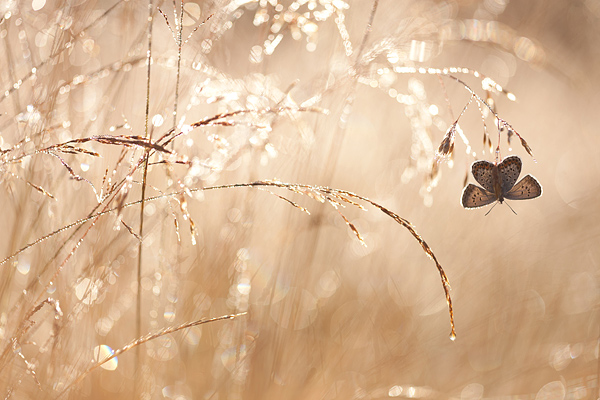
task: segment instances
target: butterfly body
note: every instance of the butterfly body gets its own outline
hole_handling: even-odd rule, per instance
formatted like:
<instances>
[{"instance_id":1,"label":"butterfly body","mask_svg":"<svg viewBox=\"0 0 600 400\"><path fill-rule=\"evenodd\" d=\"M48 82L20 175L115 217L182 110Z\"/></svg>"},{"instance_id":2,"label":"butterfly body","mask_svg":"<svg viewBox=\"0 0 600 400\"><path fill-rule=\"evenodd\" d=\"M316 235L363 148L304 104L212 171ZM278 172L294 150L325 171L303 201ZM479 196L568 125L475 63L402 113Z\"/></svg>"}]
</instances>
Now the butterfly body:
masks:
<instances>
[{"instance_id":1,"label":"butterfly body","mask_svg":"<svg viewBox=\"0 0 600 400\"><path fill-rule=\"evenodd\" d=\"M542 188L538 181L531 175L526 175L522 180L517 183L517 180L520 174L522 165L521 159L517 156L509 156L497 164L482 160L474 162L472 166L472 174L481 187L470 183L463 191L461 202L464 208L478 208L493 203L497 201L501 203L506 199L515 200L532 199L538 197L542 194Z\"/></svg>"},{"instance_id":2,"label":"butterfly body","mask_svg":"<svg viewBox=\"0 0 600 400\"><path fill-rule=\"evenodd\" d=\"M492 176L493 188L493 192L496 198L498 199L499 203L502 203L504 199L504 194L502 191L501 180L499 171L497 165L494 165L491 172Z\"/></svg>"}]
</instances>

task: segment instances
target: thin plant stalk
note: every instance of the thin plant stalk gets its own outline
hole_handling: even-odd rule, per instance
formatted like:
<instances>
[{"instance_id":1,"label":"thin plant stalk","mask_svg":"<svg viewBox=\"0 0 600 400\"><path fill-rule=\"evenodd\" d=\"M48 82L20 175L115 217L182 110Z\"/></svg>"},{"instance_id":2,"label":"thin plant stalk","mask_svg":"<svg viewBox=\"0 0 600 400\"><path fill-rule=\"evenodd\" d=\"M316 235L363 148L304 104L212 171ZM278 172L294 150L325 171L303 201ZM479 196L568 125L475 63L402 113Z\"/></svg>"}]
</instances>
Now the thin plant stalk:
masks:
<instances>
[{"instance_id":1,"label":"thin plant stalk","mask_svg":"<svg viewBox=\"0 0 600 400\"><path fill-rule=\"evenodd\" d=\"M151 78L152 54L152 38L153 16L153 0L149 0L148 7L148 33L147 38L148 42L147 59L146 101L145 108L145 114L144 137L151 141L152 133L149 129L150 86ZM138 244L137 284L136 313L136 336L140 338L142 330L142 270L143 248L143 241L140 240ZM148 161L150 153L150 149L146 148L144 151L143 172L141 191L139 237L143 239L144 219L144 209L147 179L148 165ZM135 353L135 381L134 394L139 397L140 387L140 377L141 353L138 346Z\"/></svg>"}]
</instances>

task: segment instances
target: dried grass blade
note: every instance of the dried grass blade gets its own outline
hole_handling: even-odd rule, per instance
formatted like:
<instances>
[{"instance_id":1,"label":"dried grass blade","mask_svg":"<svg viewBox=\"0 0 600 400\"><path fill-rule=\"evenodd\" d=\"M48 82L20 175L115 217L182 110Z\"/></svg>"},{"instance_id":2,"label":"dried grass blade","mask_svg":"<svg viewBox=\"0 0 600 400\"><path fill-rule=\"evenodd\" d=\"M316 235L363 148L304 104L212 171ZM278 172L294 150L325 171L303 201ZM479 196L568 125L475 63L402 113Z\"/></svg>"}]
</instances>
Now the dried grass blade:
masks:
<instances>
[{"instance_id":1,"label":"dried grass blade","mask_svg":"<svg viewBox=\"0 0 600 400\"><path fill-rule=\"evenodd\" d=\"M414 226L407 220L401 217L392 211L368 198L348 191L308 185L283 183L279 181L257 181L249 183L244 183L200 188L192 190L203 190L201 191L220 189L248 187L256 187L258 188L266 186L285 188L292 191L300 192L301 190L319 192L340 196L342 195L363 201L372 205L393 219L399 224L408 230L421 246L425 252L434 262L439 273L446 299L449 311L451 330L450 338L454 340L456 336L453 307L450 292L451 288L446 273L430 247L417 232ZM356 228L349 225L351 229L355 230ZM347 221L345 216L343 220Z\"/></svg>"},{"instance_id":2,"label":"dried grass blade","mask_svg":"<svg viewBox=\"0 0 600 400\"><path fill-rule=\"evenodd\" d=\"M335 195L336 198L342 201L358 208L364 211L366 211L366 208L360 204L351 200L347 197L343 196L338 193L332 192L334 193L330 193L331 195Z\"/></svg>"},{"instance_id":3,"label":"dried grass blade","mask_svg":"<svg viewBox=\"0 0 600 400\"><path fill-rule=\"evenodd\" d=\"M353 232L360 242L364 247L367 247L367 245L357 229L354 224L351 223L347 218L340 210L336 209L341 217L342 217L347 225Z\"/></svg>"},{"instance_id":4,"label":"dried grass blade","mask_svg":"<svg viewBox=\"0 0 600 400\"><path fill-rule=\"evenodd\" d=\"M9 171L7 171L11 176L17 179L19 179L23 181L28 185L42 194L54 200L56 200L55 196L50 193L40 186L36 185L29 181Z\"/></svg>"},{"instance_id":5,"label":"dried grass blade","mask_svg":"<svg viewBox=\"0 0 600 400\"><path fill-rule=\"evenodd\" d=\"M191 38L193 35L197 30L214 16L214 12L213 14L211 14L203 21L194 28L190 33L187 38L183 43L183 45L187 44L187 43Z\"/></svg>"},{"instance_id":6,"label":"dried grass blade","mask_svg":"<svg viewBox=\"0 0 600 400\"><path fill-rule=\"evenodd\" d=\"M520 137L521 143L521 144L525 149L530 156L534 157L533 153L531 148L525 140L524 138Z\"/></svg>"},{"instance_id":7,"label":"dried grass blade","mask_svg":"<svg viewBox=\"0 0 600 400\"><path fill-rule=\"evenodd\" d=\"M92 156L96 157L100 157L102 156L98 153L94 152L81 147L77 147L69 145L61 145L53 147L57 151L59 151L64 153L73 154L83 154Z\"/></svg>"},{"instance_id":8,"label":"dried grass blade","mask_svg":"<svg viewBox=\"0 0 600 400\"><path fill-rule=\"evenodd\" d=\"M56 146L54 147L63 147L72 143L84 143L92 141L109 145L126 146L130 147L133 146L140 147L146 149L150 149L164 153L172 154L172 151L157 143L143 137L134 135L128 136L95 135L97 136L93 136L84 138L74 139Z\"/></svg>"},{"instance_id":9,"label":"dried grass blade","mask_svg":"<svg viewBox=\"0 0 600 400\"><path fill-rule=\"evenodd\" d=\"M173 221L175 226L175 230L177 238L178 243L182 242L181 241L181 238L179 228L179 223L175 215L173 213Z\"/></svg>"},{"instance_id":10,"label":"dried grass blade","mask_svg":"<svg viewBox=\"0 0 600 400\"><path fill-rule=\"evenodd\" d=\"M40 186L38 186L29 181L25 180L26 183L33 188L42 194L54 200L56 200L55 196L50 193Z\"/></svg>"},{"instance_id":11,"label":"dried grass blade","mask_svg":"<svg viewBox=\"0 0 600 400\"><path fill-rule=\"evenodd\" d=\"M89 184L97 198L98 198L98 194L94 185L88 180L75 173L72 167L61 157L57 154L52 151L45 152L55 157L56 157L67 170L71 176L72 179L79 181L83 181Z\"/></svg>"},{"instance_id":12,"label":"dried grass blade","mask_svg":"<svg viewBox=\"0 0 600 400\"><path fill-rule=\"evenodd\" d=\"M414 226L408 221L386 208L370 200L365 198L365 200L379 209L398 223L407 229L411 234L419 243L425 252L434 262L439 273L445 294L450 318L451 330L450 337L453 341L456 337L456 333L454 321L454 315L452 302L450 292L451 289L449 281L443 268L437 259L431 248L417 232Z\"/></svg>"},{"instance_id":13,"label":"dried grass blade","mask_svg":"<svg viewBox=\"0 0 600 400\"><path fill-rule=\"evenodd\" d=\"M129 226L126 222L121 219L121 223L124 225L131 235L132 235L140 242L142 242L142 239L139 234L138 234L134 231L132 227Z\"/></svg>"},{"instance_id":14,"label":"dried grass blade","mask_svg":"<svg viewBox=\"0 0 600 400\"><path fill-rule=\"evenodd\" d=\"M267 189L261 188L259 187L258 189L266 192L271 194L272 195L277 197L291 205L296 208L297 208L302 211L309 215L310 215L310 211L305 208L285 197L275 193Z\"/></svg>"},{"instance_id":15,"label":"dried grass blade","mask_svg":"<svg viewBox=\"0 0 600 400\"><path fill-rule=\"evenodd\" d=\"M198 236L198 232L196 226L196 225L191 217L189 219L190 226L191 242L194 247L197 243L196 237Z\"/></svg>"},{"instance_id":16,"label":"dried grass blade","mask_svg":"<svg viewBox=\"0 0 600 400\"><path fill-rule=\"evenodd\" d=\"M157 9L162 16L164 17L165 21L166 24L172 35L175 42L177 42L177 38L176 35L169 22L168 16L164 13L160 7L157 7Z\"/></svg>"},{"instance_id":17,"label":"dried grass blade","mask_svg":"<svg viewBox=\"0 0 600 400\"><path fill-rule=\"evenodd\" d=\"M247 314L247 312L242 312L242 313L226 315L208 319L201 319L175 326L169 327L153 333L149 333L129 343L121 348L116 350L112 355L98 362L84 372L63 390L55 399L61 398L76 385L80 382L89 374L105 363L138 346L147 342L158 338L168 334L174 333L178 331L196 326L218 321L234 319Z\"/></svg>"}]
</instances>

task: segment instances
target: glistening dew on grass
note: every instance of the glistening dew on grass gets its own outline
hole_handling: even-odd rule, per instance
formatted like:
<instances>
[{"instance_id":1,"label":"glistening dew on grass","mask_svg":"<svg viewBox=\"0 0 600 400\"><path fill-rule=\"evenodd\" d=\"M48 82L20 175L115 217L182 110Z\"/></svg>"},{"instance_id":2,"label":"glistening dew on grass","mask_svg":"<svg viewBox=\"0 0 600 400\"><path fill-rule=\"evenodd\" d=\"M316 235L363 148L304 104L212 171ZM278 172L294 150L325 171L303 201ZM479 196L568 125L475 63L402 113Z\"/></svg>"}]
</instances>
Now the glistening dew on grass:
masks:
<instances>
[{"instance_id":1,"label":"glistening dew on grass","mask_svg":"<svg viewBox=\"0 0 600 400\"><path fill-rule=\"evenodd\" d=\"M595 66L591 36L572 34L579 46L551 46L553 53L544 52L542 21L564 30L550 36L557 40L580 10L589 10L590 32L597 27L593 2L556 6L552 2L335 0L91 1L18 1L0 3L0 207L3 222L0 244L0 386L1 398L288 399L542 397L589 398L596 364L596 270L577 266L597 265L597 252L584 238L594 238L595 194L579 196L577 178L588 181L595 162L573 167L595 144L595 133L567 141L559 154L552 153L560 127L582 98L594 106L593 98L579 94L558 106L554 102L569 92L546 72L569 76L578 56L569 52L587 45L585 62ZM465 208L539 197L543 187L531 174L518 181L522 169L539 177L545 188L543 201L519 202L519 217L493 219L464 211L457 197ZM566 206L555 201L557 191L575 199ZM557 54L573 62L567 69L552 58ZM552 262L569 265L573 272L547 266ZM569 120L573 132L588 132ZM471 171L477 184L467 184Z\"/></svg>"}]
</instances>

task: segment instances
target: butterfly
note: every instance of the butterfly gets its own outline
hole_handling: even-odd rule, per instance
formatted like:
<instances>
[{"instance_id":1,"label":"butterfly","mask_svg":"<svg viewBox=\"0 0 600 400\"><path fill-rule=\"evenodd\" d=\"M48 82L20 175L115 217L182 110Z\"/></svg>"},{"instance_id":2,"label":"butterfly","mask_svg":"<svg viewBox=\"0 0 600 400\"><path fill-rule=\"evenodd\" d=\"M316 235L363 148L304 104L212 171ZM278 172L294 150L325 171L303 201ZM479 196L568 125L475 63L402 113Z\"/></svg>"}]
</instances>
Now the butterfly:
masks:
<instances>
[{"instance_id":1,"label":"butterfly","mask_svg":"<svg viewBox=\"0 0 600 400\"><path fill-rule=\"evenodd\" d=\"M478 208L493 203L497 201L501 203L506 199L515 200L533 199L542 195L542 188L539 182L531 175L527 175L517 183L516 183L521 171L522 163L521 159L517 156L508 156L502 160L499 164L494 164L490 162L482 160L474 162L471 169L475 179L482 187L470 183L463 191L461 201L463 208Z\"/></svg>"}]
</instances>

